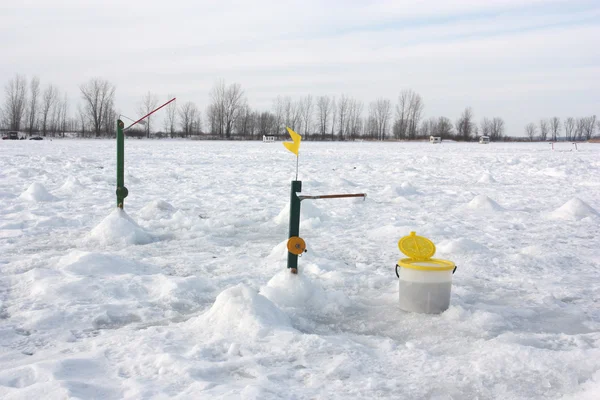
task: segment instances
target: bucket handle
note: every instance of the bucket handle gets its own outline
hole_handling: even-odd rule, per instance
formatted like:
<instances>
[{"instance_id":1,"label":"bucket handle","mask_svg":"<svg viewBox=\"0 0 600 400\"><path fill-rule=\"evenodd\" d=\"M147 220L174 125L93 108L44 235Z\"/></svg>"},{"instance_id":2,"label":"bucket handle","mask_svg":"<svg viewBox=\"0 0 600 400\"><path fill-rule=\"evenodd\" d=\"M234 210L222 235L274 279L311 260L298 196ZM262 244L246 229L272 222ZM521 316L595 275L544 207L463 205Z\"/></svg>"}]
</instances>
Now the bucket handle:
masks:
<instances>
[{"instance_id":1,"label":"bucket handle","mask_svg":"<svg viewBox=\"0 0 600 400\"><path fill-rule=\"evenodd\" d=\"M399 278L399 275L398 270L399 266L397 263L395 266L395 272L398 278ZM456 264L452 272L453 275L456 272L457 268Z\"/></svg>"}]
</instances>

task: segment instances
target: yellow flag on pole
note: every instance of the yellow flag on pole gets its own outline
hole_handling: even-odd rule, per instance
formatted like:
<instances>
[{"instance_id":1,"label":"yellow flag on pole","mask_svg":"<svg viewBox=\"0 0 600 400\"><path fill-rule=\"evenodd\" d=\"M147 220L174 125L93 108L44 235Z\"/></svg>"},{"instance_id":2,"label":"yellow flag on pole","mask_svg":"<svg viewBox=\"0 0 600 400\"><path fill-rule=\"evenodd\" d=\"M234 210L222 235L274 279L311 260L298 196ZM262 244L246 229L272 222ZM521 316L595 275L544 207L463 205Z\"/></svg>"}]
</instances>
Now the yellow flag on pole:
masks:
<instances>
[{"instance_id":1,"label":"yellow flag on pole","mask_svg":"<svg viewBox=\"0 0 600 400\"><path fill-rule=\"evenodd\" d=\"M301 140L301 136L288 127L286 127L287 130L291 137L293 141L294 142L283 142L283 145L291 152L295 154L298 156L299 149Z\"/></svg>"}]
</instances>

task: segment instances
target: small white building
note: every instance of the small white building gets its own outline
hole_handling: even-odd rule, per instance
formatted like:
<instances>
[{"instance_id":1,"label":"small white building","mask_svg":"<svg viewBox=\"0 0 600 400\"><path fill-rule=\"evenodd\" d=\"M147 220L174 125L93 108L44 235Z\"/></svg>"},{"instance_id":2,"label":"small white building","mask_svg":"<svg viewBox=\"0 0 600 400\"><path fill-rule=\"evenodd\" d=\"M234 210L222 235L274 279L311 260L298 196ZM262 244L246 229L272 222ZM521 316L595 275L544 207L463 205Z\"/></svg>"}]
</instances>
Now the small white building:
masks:
<instances>
[{"instance_id":1,"label":"small white building","mask_svg":"<svg viewBox=\"0 0 600 400\"><path fill-rule=\"evenodd\" d=\"M441 143L442 139L441 137L430 136L430 143L434 144L439 143Z\"/></svg>"},{"instance_id":2,"label":"small white building","mask_svg":"<svg viewBox=\"0 0 600 400\"><path fill-rule=\"evenodd\" d=\"M263 135L263 142L267 143L272 142L276 141L275 140L275 136L269 136Z\"/></svg>"},{"instance_id":3,"label":"small white building","mask_svg":"<svg viewBox=\"0 0 600 400\"><path fill-rule=\"evenodd\" d=\"M489 144L490 142L490 138L487 136L481 136L479 139L479 143L482 144Z\"/></svg>"}]
</instances>

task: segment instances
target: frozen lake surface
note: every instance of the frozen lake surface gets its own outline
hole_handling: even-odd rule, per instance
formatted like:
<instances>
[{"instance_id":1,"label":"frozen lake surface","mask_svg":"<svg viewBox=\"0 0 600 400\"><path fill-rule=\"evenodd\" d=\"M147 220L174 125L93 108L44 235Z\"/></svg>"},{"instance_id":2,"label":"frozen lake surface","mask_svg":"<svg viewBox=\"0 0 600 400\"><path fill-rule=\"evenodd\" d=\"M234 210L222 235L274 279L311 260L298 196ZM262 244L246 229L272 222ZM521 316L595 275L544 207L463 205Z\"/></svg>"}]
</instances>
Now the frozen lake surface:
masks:
<instances>
[{"instance_id":1,"label":"frozen lake surface","mask_svg":"<svg viewBox=\"0 0 600 400\"><path fill-rule=\"evenodd\" d=\"M294 175L295 159L280 143L126 140L126 213L115 210L115 142L106 139L0 142L0 398L5 399L316 399L600 399L600 144L558 145L551 152L549 144L369 143L303 143L299 153L303 194L368 193L366 201L350 199L304 201L300 232L309 249L299 262L301 274L292 277L286 269L289 187ZM450 309L439 315L411 314L398 309L398 284L393 267L400 257L397 241L411 231L429 238L437 245L436 257L456 262Z\"/></svg>"}]
</instances>

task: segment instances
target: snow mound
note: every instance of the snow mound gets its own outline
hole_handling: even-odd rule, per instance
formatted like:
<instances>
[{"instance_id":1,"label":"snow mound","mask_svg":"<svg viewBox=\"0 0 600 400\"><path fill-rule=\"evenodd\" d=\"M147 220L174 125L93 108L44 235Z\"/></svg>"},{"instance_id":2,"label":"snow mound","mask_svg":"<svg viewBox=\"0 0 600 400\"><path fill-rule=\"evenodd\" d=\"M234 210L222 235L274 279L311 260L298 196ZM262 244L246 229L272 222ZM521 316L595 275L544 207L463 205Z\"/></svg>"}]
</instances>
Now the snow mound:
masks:
<instances>
[{"instance_id":1,"label":"snow mound","mask_svg":"<svg viewBox=\"0 0 600 400\"><path fill-rule=\"evenodd\" d=\"M68 177L64 184L57 190L61 192L62 193L66 193L73 194L78 192L82 190L84 187L78 179L74 177Z\"/></svg>"},{"instance_id":2,"label":"snow mound","mask_svg":"<svg viewBox=\"0 0 600 400\"><path fill-rule=\"evenodd\" d=\"M54 201L58 199L48 192L46 188L40 183L35 182L30 185L28 189L20 195L20 198L30 201L39 202L43 202Z\"/></svg>"},{"instance_id":3,"label":"snow mound","mask_svg":"<svg viewBox=\"0 0 600 400\"><path fill-rule=\"evenodd\" d=\"M301 222L305 223L305 220L315 219L322 220L323 214L321 210L309 201L303 201L301 204ZM274 218L274 222L279 225L288 224L290 215L290 203L288 202L281 210L279 214Z\"/></svg>"},{"instance_id":4,"label":"snow mound","mask_svg":"<svg viewBox=\"0 0 600 400\"><path fill-rule=\"evenodd\" d=\"M340 291L327 292L316 282L312 280L304 274L300 273L295 275L286 270L278 273L260 290L260 294L279 306L292 308L305 307L310 311L319 314L341 314L345 308L350 307L350 300Z\"/></svg>"},{"instance_id":5,"label":"snow mound","mask_svg":"<svg viewBox=\"0 0 600 400\"><path fill-rule=\"evenodd\" d=\"M554 211L550 214L552 219L579 220L588 217L594 217L600 215L597 210L596 210L580 199L575 197L570 200Z\"/></svg>"},{"instance_id":6,"label":"snow mound","mask_svg":"<svg viewBox=\"0 0 600 400\"><path fill-rule=\"evenodd\" d=\"M467 204L468 208L477 210L492 211L502 211L505 209L496 202L485 195L478 195Z\"/></svg>"},{"instance_id":7,"label":"snow mound","mask_svg":"<svg viewBox=\"0 0 600 400\"><path fill-rule=\"evenodd\" d=\"M132 274L139 275L147 275L160 273L160 269L154 266L142 264L116 256L79 251L74 251L59 259L58 267L64 271L74 275L85 276L108 276L113 277L116 275Z\"/></svg>"},{"instance_id":8,"label":"snow mound","mask_svg":"<svg viewBox=\"0 0 600 400\"><path fill-rule=\"evenodd\" d=\"M495 183L497 182L494 178L489 172L485 172L478 180L477 182L479 183L483 183L487 184L491 183Z\"/></svg>"},{"instance_id":9,"label":"snow mound","mask_svg":"<svg viewBox=\"0 0 600 400\"><path fill-rule=\"evenodd\" d=\"M568 174L563 170L558 168L550 167L541 170L537 172L537 174L542 175L559 178L564 178L568 176Z\"/></svg>"},{"instance_id":10,"label":"snow mound","mask_svg":"<svg viewBox=\"0 0 600 400\"><path fill-rule=\"evenodd\" d=\"M193 324L204 329L208 328L227 336L264 337L274 329L292 330L291 324L288 316L268 299L242 283L227 289L219 294L210 310L193 321Z\"/></svg>"},{"instance_id":11,"label":"snow mound","mask_svg":"<svg viewBox=\"0 0 600 400\"><path fill-rule=\"evenodd\" d=\"M414 186L407 182L403 182L400 186L393 186L389 185L385 186L383 190L380 193L381 197L392 197L401 196L414 195L419 193Z\"/></svg>"},{"instance_id":12,"label":"snow mound","mask_svg":"<svg viewBox=\"0 0 600 400\"><path fill-rule=\"evenodd\" d=\"M477 252L488 251L487 247L469 239L463 238L458 238L460 239L446 240L441 242L435 247L441 252L450 255L454 253L473 253Z\"/></svg>"},{"instance_id":13,"label":"snow mound","mask_svg":"<svg viewBox=\"0 0 600 400\"><path fill-rule=\"evenodd\" d=\"M157 219L169 217L176 211L175 207L163 200L154 200L146 205L140 210L139 215L142 219L148 220L153 219Z\"/></svg>"},{"instance_id":14,"label":"snow mound","mask_svg":"<svg viewBox=\"0 0 600 400\"><path fill-rule=\"evenodd\" d=\"M138 245L151 243L153 240L153 236L142 229L133 219L128 216L124 210L117 208L110 214L98 225L89 233L89 238L104 245L115 244Z\"/></svg>"}]
</instances>

